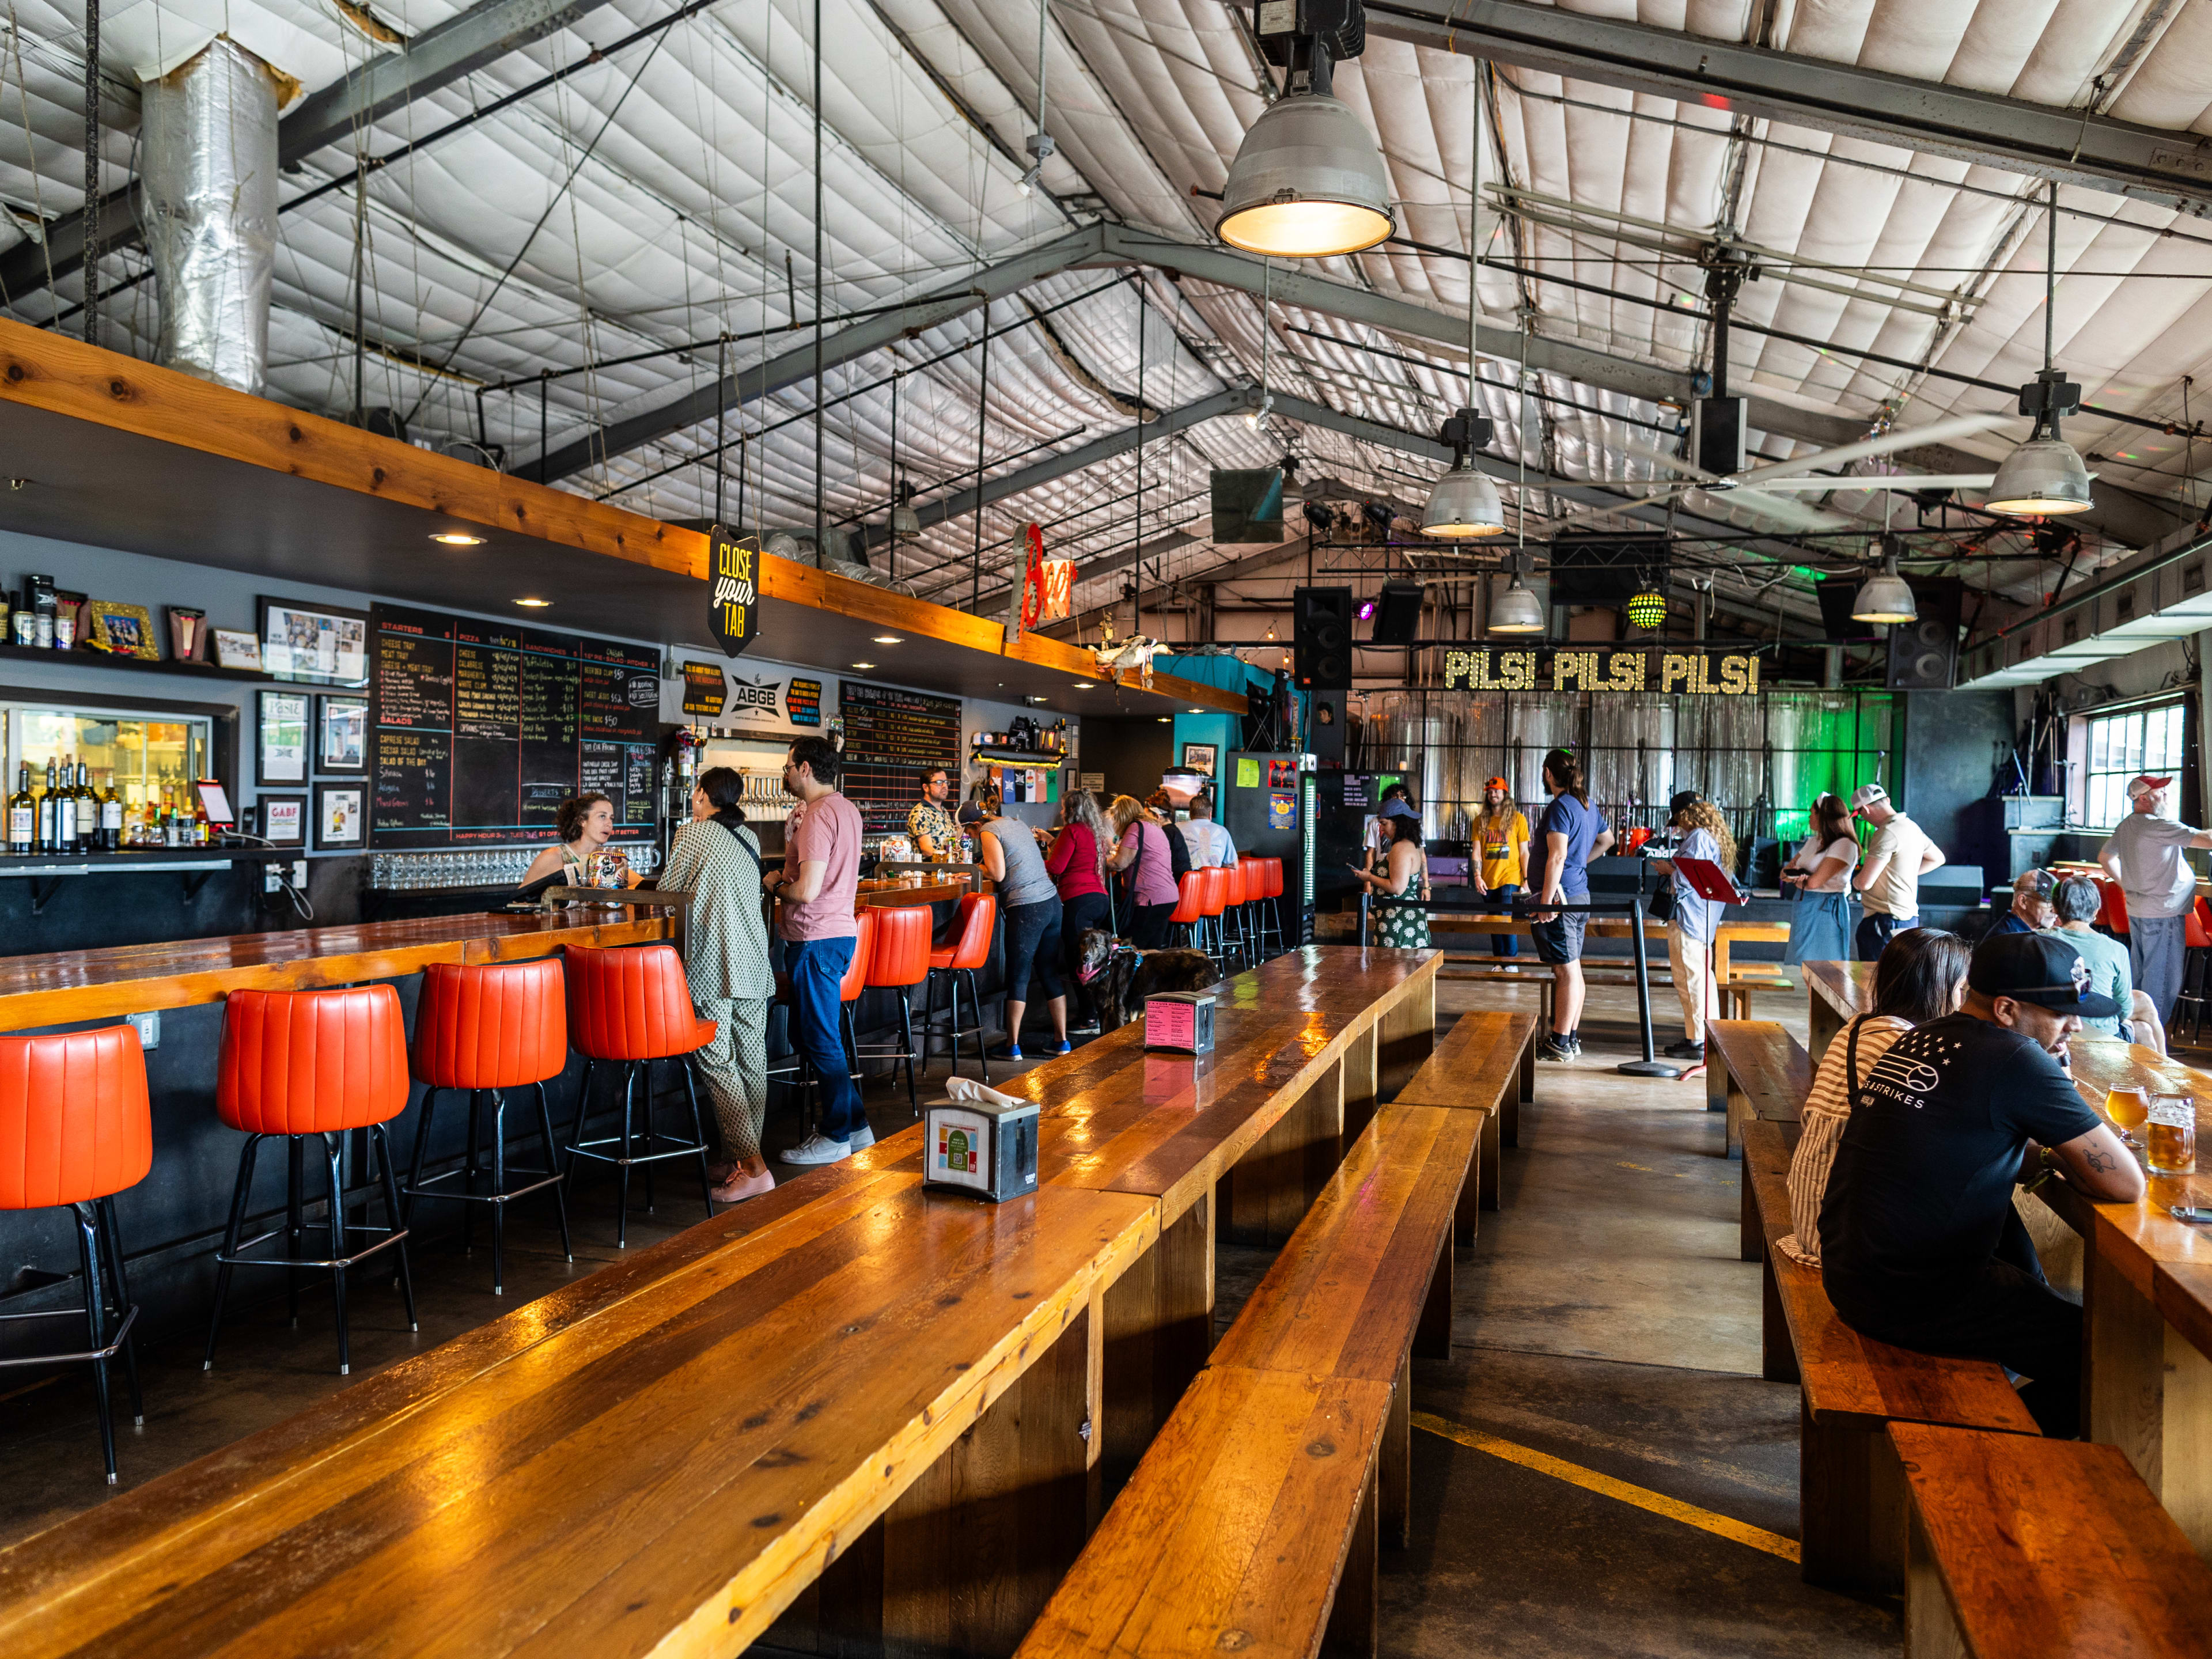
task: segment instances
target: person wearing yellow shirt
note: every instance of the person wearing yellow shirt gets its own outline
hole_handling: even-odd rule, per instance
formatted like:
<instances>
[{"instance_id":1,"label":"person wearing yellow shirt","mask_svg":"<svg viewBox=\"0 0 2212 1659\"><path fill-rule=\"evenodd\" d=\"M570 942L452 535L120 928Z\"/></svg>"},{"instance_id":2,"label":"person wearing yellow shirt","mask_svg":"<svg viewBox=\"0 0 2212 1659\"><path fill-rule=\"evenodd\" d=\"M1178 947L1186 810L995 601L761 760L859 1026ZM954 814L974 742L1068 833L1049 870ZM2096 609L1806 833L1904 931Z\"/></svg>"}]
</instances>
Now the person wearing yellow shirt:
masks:
<instances>
[{"instance_id":1,"label":"person wearing yellow shirt","mask_svg":"<svg viewBox=\"0 0 2212 1659\"><path fill-rule=\"evenodd\" d=\"M1477 894L1486 894L1509 905L1526 883L1529 865L1529 830L1526 820L1512 799L1507 780L1494 775L1486 782L1482 810L1475 816L1471 830L1474 859L1472 884ZM1510 957L1518 956L1518 939L1511 933L1491 936L1494 954Z\"/></svg>"}]
</instances>

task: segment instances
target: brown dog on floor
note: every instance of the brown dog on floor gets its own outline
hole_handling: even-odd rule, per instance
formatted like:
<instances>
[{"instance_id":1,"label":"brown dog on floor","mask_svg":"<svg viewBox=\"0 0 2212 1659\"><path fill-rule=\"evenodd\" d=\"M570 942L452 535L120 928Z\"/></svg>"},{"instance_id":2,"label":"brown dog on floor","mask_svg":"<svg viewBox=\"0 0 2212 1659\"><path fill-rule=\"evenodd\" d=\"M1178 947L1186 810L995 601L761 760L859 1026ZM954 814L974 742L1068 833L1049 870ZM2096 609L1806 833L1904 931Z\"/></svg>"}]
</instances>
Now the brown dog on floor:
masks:
<instances>
[{"instance_id":1,"label":"brown dog on floor","mask_svg":"<svg viewBox=\"0 0 2212 1659\"><path fill-rule=\"evenodd\" d=\"M1085 929L1079 937L1079 980L1088 990L1099 1011L1101 1035L1120 1028L1141 1012L1145 998L1161 992L1199 990L1217 982L1220 976L1214 964L1203 951L1179 947L1143 952L1100 929Z\"/></svg>"}]
</instances>

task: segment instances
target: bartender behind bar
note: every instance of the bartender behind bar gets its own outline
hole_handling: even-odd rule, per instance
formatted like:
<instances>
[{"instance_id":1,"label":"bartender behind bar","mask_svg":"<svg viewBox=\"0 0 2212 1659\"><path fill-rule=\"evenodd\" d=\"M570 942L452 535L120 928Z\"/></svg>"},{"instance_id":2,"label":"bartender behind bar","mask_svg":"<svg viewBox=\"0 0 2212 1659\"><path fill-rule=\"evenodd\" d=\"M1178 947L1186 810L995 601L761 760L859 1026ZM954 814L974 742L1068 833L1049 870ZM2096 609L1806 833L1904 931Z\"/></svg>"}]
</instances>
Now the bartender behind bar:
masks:
<instances>
[{"instance_id":1,"label":"bartender behind bar","mask_svg":"<svg viewBox=\"0 0 2212 1659\"><path fill-rule=\"evenodd\" d=\"M950 793L949 769L940 766L928 769L922 775L922 799L910 809L907 826L917 858L942 861L952 858L958 837L957 825L945 805Z\"/></svg>"}]
</instances>

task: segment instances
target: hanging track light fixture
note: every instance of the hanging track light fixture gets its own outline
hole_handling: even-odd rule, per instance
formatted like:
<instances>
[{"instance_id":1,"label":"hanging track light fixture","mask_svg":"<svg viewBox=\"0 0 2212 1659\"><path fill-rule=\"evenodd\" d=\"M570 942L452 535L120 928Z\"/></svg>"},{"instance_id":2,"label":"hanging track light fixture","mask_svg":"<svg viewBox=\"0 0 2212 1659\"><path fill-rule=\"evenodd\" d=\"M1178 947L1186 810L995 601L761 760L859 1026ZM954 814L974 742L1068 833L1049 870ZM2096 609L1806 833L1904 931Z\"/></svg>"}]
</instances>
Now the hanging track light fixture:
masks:
<instances>
[{"instance_id":1,"label":"hanging track light fixture","mask_svg":"<svg viewBox=\"0 0 2212 1659\"><path fill-rule=\"evenodd\" d=\"M1255 32L1266 62L1288 70L1285 94L1261 115L1246 134L1229 171L1215 230L1223 241L1248 252L1274 257L1320 258L1360 252L1380 244L1396 231L1388 173L1376 139L1360 117L1331 94L1333 67L1364 51L1364 16L1360 0L1255 0Z\"/></svg>"},{"instance_id":2,"label":"hanging track light fixture","mask_svg":"<svg viewBox=\"0 0 2212 1659\"><path fill-rule=\"evenodd\" d=\"M1509 576L1509 586L1491 606L1487 629L1490 633L1510 635L1543 633L1545 627L1544 611L1535 595L1524 586L1524 578L1533 567L1526 550L1517 548L1504 559L1503 568Z\"/></svg>"},{"instance_id":3,"label":"hanging track light fixture","mask_svg":"<svg viewBox=\"0 0 2212 1659\"><path fill-rule=\"evenodd\" d=\"M2046 289L2045 310L2045 364L2035 380L2021 387L2018 411L2035 422L2029 437L1999 467L1984 504L1990 511L2013 515L2037 517L2081 513L2094 506L2090 476L2077 452L2060 436L2060 418L2079 412L2082 388L2054 367L2056 233L2058 189L2055 180L2049 185L2046 241Z\"/></svg>"}]
</instances>

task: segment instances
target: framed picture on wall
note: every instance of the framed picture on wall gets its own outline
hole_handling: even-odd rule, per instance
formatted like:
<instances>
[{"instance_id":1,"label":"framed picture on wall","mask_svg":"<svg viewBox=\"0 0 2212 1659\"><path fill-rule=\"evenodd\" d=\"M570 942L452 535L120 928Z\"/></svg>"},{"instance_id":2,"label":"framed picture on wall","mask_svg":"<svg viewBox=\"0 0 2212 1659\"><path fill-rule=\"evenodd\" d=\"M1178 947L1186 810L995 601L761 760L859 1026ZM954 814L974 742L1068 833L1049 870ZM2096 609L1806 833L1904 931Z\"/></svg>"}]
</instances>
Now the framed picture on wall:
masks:
<instances>
[{"instance_id":1,"label":"framed picture on wall","mask_svg":"<svg viewBox=\"0 0 2212 1659\"><path fill-rule=\"evenodd\" d=\"M316 850L358 850L367 846L367 811L368 788L365 780L317 782L313 790L314 844Z\"/></svg>"},{"instance_id":2,"label":"framed picture on wall","mask_svg":"<svg viewBox=\"0 0 2212 1659\"><path fill-rule=\"evenodd\" d=\"M281 679L364 689L368 684L368 653L369 619L367 612L310 602L264 597L259 599L259 633L263 669Z\"/></svg>"},{"instance_id":3,"label":"framed picture on wall","mask_svg":"<svg viewBox=\"0 0 2212 1659\"><path fill-rule=\"evenodd\" d=\"M307 839L307 795L302 794L264 794L258 796L255 805L260 836L276 847L305 847Z\"/></svg>"},{"instance_id":4,"label":"framed picture on wall","mask_svg":"<svg viewBox=\"0 0 2212 1659\"><path fill-rule=\"evenodd\" d=\"M1182 769L1200 775L1210 779L1215 776L1218 759L1218 745L1188 742L1182 745Z\"/></svg>"},{"instance_id":5,"label":"framed picture on wall","mask_svg":"<svg viewBox=\"0 0 2212 1659\"><path fill-rule=\"evenodd\" d=\"M367 769L367 738L369 704L365 696L325 695L318 696L314 769L317 773L365 773Z\"/></svg>"},{"instance_id":6,"label":"framed picture on wall","mask_svg":"<svg viewBox=\"0 0 2212 1659\"><path fill-rule=\"evenodd\" d=\"M313 698L309 693L265 690L257 693L257 727L255 782L258 787L304 785L309 778L311 727Z\"/></svg>"}]
</instances>

